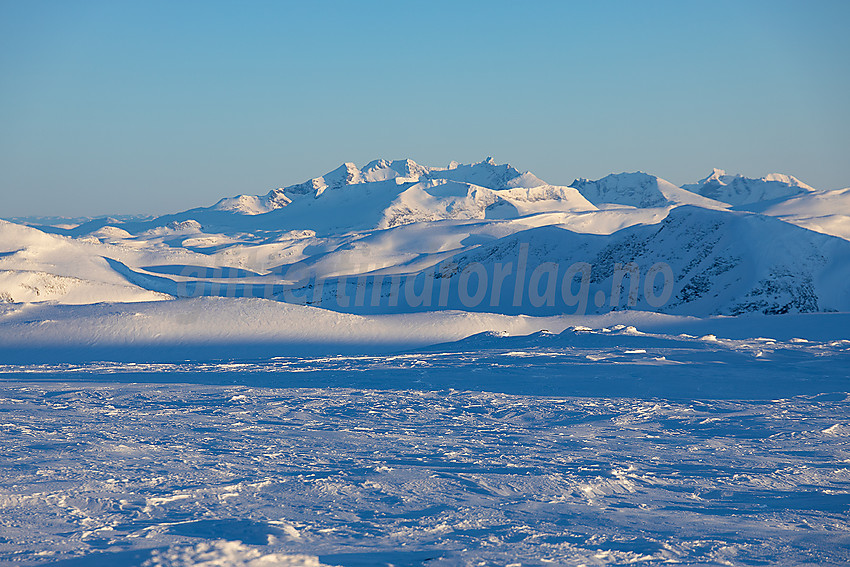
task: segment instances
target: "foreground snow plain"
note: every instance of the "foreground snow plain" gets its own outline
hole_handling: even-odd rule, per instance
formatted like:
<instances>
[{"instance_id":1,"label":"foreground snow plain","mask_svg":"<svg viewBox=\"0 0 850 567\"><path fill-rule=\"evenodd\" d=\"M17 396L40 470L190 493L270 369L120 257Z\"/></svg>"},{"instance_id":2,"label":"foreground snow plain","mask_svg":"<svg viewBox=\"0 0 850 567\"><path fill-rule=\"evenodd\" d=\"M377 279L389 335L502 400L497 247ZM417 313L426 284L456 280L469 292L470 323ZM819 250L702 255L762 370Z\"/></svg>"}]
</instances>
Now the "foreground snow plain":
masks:
<instances>
[{"instance_id":1,"label":"foreground snow plain","mask_svg":"<svg viewBox=\"0 0 850 567\"><path fill-rule=\"evenodd\" d=\"M360 169L349 163L321 177L262 196L237 196L208 207L147 220L102 219L81 223L0 223L0 565L130 566L687 564L696 565L842 565L850 562L850 306L847 190L819 191L785 174L749 179L719 171L683 189L641 172L557 187L493 161L431 169L411 162L378 160ZM585 294L587 313L545 304L480 301L471 309L458 294L466 269L493 278L499 266L525 252L527 263L586 261L610 271L617 262L634 262L643 278L652 262L668 261L677 282L668 303L651 313L643 296L634 305L614 304L611 273L595 271ZM387 308L391 296L411 297L388 283L423 272L438 266L433 304ZM518 278L502 290L502 298L531 286ZM322 303L287 301L293 288Z\"/></svg>"},{"instance_id":2,"label":"foreground snow plain","mask_svg":"<svg viewBox=\"0 0 850 567\"><path fill-rule=\"evenodd\" d=\"M622 323L511 336L490 331L454 342L391 353L298 356L284 345L265 345L280 355L181 361L165 356L159 363L119 360L6 364L1 366L0 435L5 454L0 493L0 563L12 565L520 565L578 564L840 565L850 561L850 393L850 340L824 339L848 325L844 314L754 317L736 327L744 336L773 327L780 340L680 332L723 331L728 320L705 321L643 315L649 334Z\"/></svg>"}]
</instances>

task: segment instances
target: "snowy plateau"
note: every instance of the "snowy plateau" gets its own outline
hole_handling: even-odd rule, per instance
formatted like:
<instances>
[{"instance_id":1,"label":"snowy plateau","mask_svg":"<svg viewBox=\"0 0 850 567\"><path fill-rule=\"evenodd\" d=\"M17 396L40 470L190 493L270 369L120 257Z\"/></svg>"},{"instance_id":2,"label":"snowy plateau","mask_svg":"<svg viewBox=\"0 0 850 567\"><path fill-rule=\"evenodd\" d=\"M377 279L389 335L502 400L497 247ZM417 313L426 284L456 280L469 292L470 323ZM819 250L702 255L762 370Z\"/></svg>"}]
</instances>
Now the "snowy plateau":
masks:
<instances>
[{"instance_id":1,"label":"snowy plateau","mask_svg":"<svg viewBox=\"0 0 850 567\"><path fill-rule=\"evenodd\" d=\"M645 172L624 173L558 186L488 158L480 163L430 167L407 160L377 160L360 167L350 163L297 185L224 198L211 205L159 217L15 218L0 220L0 565L110 566L625 565L847 565L850 557L850 189L817 189L785 173L749 178L716 169L703 179L681 187Z\"/></svg>"}]
</instances>

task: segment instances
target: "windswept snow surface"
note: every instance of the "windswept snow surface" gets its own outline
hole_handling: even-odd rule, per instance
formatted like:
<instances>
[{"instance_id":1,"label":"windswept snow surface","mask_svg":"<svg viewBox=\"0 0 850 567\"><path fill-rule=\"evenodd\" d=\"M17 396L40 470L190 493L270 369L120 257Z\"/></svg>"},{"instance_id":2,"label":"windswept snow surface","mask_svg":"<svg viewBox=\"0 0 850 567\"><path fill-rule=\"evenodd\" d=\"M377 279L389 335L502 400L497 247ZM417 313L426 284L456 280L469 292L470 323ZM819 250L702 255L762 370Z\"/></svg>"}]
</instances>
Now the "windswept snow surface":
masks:
<instances>
[{"instance_id":1,"label":"windswept snow surface","mask_svg":"<svg viewBox=\"0 0 850 567\"><path fill-rule=\"evenodd\" d=\"M0 493L0 561L9 565L318 565L595 565L649 563L716 565L842 565L848 562L850 487L848 397L846 393L796 396L782 399L712 401L622 397L530 396L478 391L408 389L422 372L414 363L395 372L398 389L324 388L263 388L246 385L209 385L69 382L67 374L39 380L3 381L0 433L6 461ZM517 374L534 380L533 365Z\"/></svg>"},{"instance_id":2,"label":"windswept snow surface","mask_svg":"<svg viewBox=\"0 0 850 567\"><path fill-rule=\"evenodd\" d=\"M157 351L156 342L137 359L65 362L61 348L43 354L57 361L0 365L0 437L6 458L0 473L0 565L501 565L674 563L708 565L842 565L850 561L850 341L847 314L702 319L622 313L647 331L618 322L610 315L583 318L594 327L571 325L559 333L544 330L526 335L492 331L429 347L392 352L372 344L373 354L299 355L294 345L266 345L264 356L252 358L225 343L201 351L175 340L184 359L140 362ZM527 329L569 321L526 319ZM83 318L76 341L87 342L91 327ZM114 354L89 345L89 353Z\"/></svg>"},{"instance_id":3,"label":"windswept snow surface","mask_svg":"<svg viewBox=\"0 0 850 567\"><path fill-rule=\"evenodd\" d=\"M646 564L727 565L847 565L850 561L850 239L847 190L817 190L786 174L750 179L717 170L697 184L679 187L646 173L617 174L558 187L489 158L478 163L431 167L408 160L376 160L362 167L349 163L300 184L220 200L214 205L155 218L45 219L0 223L0 565L129 566L602 565Z\"/></svg>"}]
</instances>

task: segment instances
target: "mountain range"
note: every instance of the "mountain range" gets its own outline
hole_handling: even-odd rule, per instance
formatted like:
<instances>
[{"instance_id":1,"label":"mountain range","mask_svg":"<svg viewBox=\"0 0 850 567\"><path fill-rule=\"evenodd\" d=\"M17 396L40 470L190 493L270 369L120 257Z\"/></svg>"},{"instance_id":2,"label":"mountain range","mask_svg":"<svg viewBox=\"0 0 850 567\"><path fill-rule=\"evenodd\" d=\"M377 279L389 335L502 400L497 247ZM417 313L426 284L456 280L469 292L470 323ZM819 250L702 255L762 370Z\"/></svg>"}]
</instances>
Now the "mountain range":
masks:
<instances>
[{"instance_id":1,"label":"mountain range","mask_svg":"<svg viewBox=\"0 0 850 567\"><path fill-rule=\"evenodd\" d=\"M696 183L679 186L644 172L613 174L597 180L578 179L568 186L551 185L530 173L487 159L477 163L428 168L411 160L375 160L360 168L349 162L321 176L267 193L223 198L212 205L148 219L99 218L77 223L0 222L0 301L79 303L167 300L189 295L260 297L354 313L380 313L445 309L548 316L583 309L587 314L630 309L698 316L850 310L850 189L818 190L789 175L771 174L753 179L716 170Z\"/></svg>"}]
</instances>

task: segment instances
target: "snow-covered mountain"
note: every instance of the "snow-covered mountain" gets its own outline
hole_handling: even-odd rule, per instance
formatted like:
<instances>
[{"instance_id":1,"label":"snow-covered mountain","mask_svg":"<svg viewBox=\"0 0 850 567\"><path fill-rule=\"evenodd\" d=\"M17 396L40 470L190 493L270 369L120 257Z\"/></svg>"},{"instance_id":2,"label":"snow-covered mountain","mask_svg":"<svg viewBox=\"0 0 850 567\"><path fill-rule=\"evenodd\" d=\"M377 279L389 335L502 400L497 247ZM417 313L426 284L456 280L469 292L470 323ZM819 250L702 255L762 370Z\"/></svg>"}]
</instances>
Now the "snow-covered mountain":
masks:
<instances>
[{"instance_id":1,"label":"snow-covered mountain","mask_svg":"<svg viewBox=\"0 0 850 567\"><path fill-rule=\"evenodd\" d=\"M846 268L850 263L849 191L818 191L790 176L773 174L754 180L717 171L697 184L680 187L645 172L612 174L595 181L580 179L568 186L550 185L533 174L487 159L477 163L428 168L411 160L374 160L361 168L349 162L324 175L261 195L243 195L218 201L215 205L149 219L96 219L73 226L57 223L37 228L6 224L0 234L0 297L7 301L131 301L195 295L262 297L354 313L376 313L452 309L546 315L583 310L587 312L639 309L694 315L850 310ZM584 299L573 298L565 270L580 263L592 267ZM653 299L668 274L651 273L659 279L645 283L654 265L668 266L671 284L664 302ZM466 297L478 279L487 277L487 289L476 303ZM432 285L433 296L425 300L423 285ZM629 290L614 299L616 285ZM560 277L553 292L548 280ZM494 296L496 278L503 278ZM550 276L552 263L560 270Z\"/></svg>"},{"instance_id":2,"label":"snow-covered mountain","mask_svg":"<svg viewBox=\"0 0 850 567\"><path fill-rule=\"evenodd\" d=\"M722 202L701 196L679 187L661 178L641 172L612 174L595 181L584 179L577 179L570 186L577 189L584 197L597 206L608 205L624 205L642 208L675 206L689 204L712 208L727 206Z\"/></svg>"},{"instance_id":3,"label":"snow-covered mountain","mask_svg":"<svg viewBox=\"0 0 850 567\"><path fill-rule=\"evenodd\" d=\"M779 199L816 190L791 175L772 173L760 178L748 178L741 175L729 175L724 170L715 168L710 175L693 184L682 185L684 189L711 199L727 203L735 207Z\"/></svg>"},{"instance_id":4,"label":"snow-covered mountain","mask_svg":"<svg viewBox=\"0 0 850 567\"><path fill-rule=\"evenodd\" d=\"M744 210L777 217L785 221L814 231L850 239L850 193L847 189L831 190L818 190L790 175L773 173L757 178L748 178L741 175L730 175L720 169L714 169L710 175L696 183L683 185L684 189L727 203L736 210Z\"/></svg>"},{"instance_id":5,"label":"snow-covered mountain","mask_svg":"<svg viewBox=\"0 0 850 567\"><path fill-rule=\"evenodd\" d=\"M545 316L567 313L603 313L613 310L633 309L696 316L850 310L850 250L850 241L810 231L767 216L689 206L675 207L659 224L640 224L606 235L575 232L562 225L543 225L488 240L478 236L479 244L439 253L432 241L429 254L406 255L385 249L386 264L368 264L369 251L353 256L350 250L334 250L306 259L304 264L281 267L288 277L301 281L288 296L318 307L351 313L389 313L399 311L428 311L437 308ZM233 294L257 296L263 288L233 281ZM660 300L665 274L652 271L662 263L670 271L669 294ZM586 267L574 274L583 281L572 281L568 270L581 265ZM319 286L309 274L322 273L328 276ZM277 288L272 295L287 300L287 292ZM365 239L357 244L368 251L372 245ZM202 296L213 290L207 285Z\"/></svg>"},{"instance_id":6,"label":"snow-covered mountain","mask_svg":"<svg viewBox=\"0 0 850 567\"><path fill-rule=\"evenodd\" d=\"M737 315L749 312L775 313L850 310L850 248L850 242L797 227L772 218L754 214L707 209L689 205L674 208L663 221L655 225L637 225L606 236L579 234L555 226L538 228L509 236L453 258L457 274L474 261L485 265L516 256L521 245L528 245L528 266L541 266L545 262L555 262L563 271L578 262L587 262L588 289L580 299L588 301L588 312L604 312L626 308L689 315ZM646 291L652 268L657 262L669 266L672 277L670 297L663 305L652 306ZM619 301L615 300L617 265L625 266L630 263L634 266L635 282L625 275ZM540 313L567 312L571 309L560 300L560 289L556 289L554 310L524 311ZM545 292L549 282L544 282L537 287ZM512 294L516 288L508 286L503 292ZM594 298L605 299L594 305Z\"/></svg>"},{"instance_id":7,"label":"snow-covered mountain","mask_svg":"<svg viewBox=\"0 0 850 567\"><path fill-rule=\"evenodd\" d=\"M819 232L841 237L850 241L850 188L844 189L806 192L775 201L753 204L747 209L767 215L774 216L788 222Z\"/></svg>"},{"instance_id":8,"label":"snow-covered mountain","mask_svg":"<svg viewBox=\"0 0 850 567\"><path fill-rule=\"evenodd\" d=\"M462 165L454 162L446 168L427 167L410 160L375 160L360 169L353 163L346 163L324 175L293 186L275 189L264 195L243 195L222 199L209 209L193 209L190 213L197 217L208 211L221 211L244 215L260 215L291 206L289 217L311 219L311 225L296 228L317 228L317 222L334 229L388 228L406 223L447 219L473 219L514 217L541 211L592 210L596 208L574 189L549 185L529 172L524 174L507 164L498 164L490 158L474 164ZM361 203L369 209L353 216ZM373 224L358 222L367 219L378 220ZM335 217L343 217L335 226L331 226Z\"/></svg>"},{"instance_id":9,"label":"snow-covered mountain","mask_svg":"<svg viewBox=\"0 0 850 567\"><path fill-rule=\"evenodd\" d=\"M120 274L111 269L104 256L124 256L124 251L103 243L98 238L75 239L49 234L33 228L0 220L0 303L27 303L47 301L55 301L68 304L85 304L105 301L125 302L168 300L169 296L131 284ZM114 227L112 230L100 229L99 233L105 239L130 237L130 233ZM136 253L135 260L141 259L144 255Z\"/></svg>"}]
</instances>

